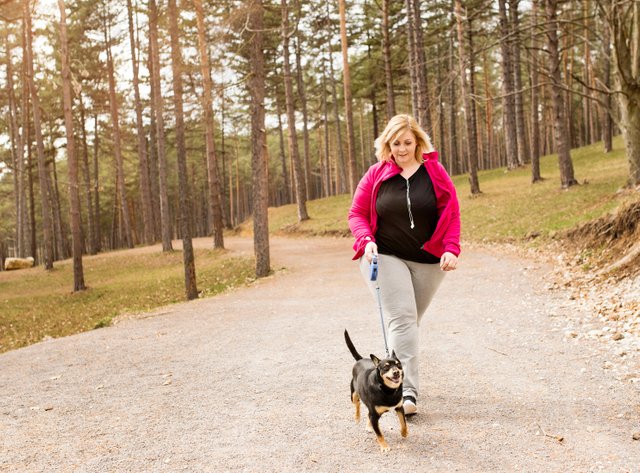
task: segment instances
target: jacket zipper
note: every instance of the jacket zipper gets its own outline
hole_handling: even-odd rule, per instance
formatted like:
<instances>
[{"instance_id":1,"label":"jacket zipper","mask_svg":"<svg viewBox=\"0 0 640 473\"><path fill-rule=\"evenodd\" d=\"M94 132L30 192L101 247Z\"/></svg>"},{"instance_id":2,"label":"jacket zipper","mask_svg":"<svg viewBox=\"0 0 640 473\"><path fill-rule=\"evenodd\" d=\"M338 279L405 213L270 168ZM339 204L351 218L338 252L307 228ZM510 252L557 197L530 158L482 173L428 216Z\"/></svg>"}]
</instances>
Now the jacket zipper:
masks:
<instances>
[{"instance_id":1,"label":"jacket zipper","mask_svg":"<svg viewBox=\"0 0 640 473\"><path fill-rule=\"evenodd\" d=\"M410 222L410 228L414 230L414 222L411 209L410 190L410 184L409 179L406 179L407 188L406 193L407 208Z\"/></svg>"}]
</instances>

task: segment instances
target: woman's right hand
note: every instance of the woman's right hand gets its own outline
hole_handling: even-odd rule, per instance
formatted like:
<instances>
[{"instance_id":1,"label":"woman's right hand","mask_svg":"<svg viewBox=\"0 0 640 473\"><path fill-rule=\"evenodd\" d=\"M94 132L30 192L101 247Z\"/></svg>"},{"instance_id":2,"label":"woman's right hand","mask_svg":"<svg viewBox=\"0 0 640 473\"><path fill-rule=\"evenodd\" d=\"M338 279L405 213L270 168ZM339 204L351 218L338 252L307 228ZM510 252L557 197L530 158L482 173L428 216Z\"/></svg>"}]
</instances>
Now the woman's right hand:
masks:
<instances>
[{"instance_id":1,"label":"woman's right hand","mask_svg":"<svg viewBox=\"0 0 640 473\"><path fill-rule=\"evenodd\" d=\"M378 251L376 242L371 241L366 244L364 252L364 255L368 262L371 263L374 255L378 256Z\"/></svg>"}]
</instances>

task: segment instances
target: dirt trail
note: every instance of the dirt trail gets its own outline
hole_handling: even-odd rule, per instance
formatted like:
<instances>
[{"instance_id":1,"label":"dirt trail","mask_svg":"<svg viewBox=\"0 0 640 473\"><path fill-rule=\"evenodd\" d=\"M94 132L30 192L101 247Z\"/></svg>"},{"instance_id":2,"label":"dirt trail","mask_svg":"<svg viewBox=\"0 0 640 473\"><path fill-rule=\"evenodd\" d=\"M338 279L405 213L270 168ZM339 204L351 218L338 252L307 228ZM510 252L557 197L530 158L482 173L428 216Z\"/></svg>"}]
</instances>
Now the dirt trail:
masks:
<instances>
[{"instance_id":1,"label":"dirt trail","mask_svg":"<svg viewBox=\"0 0 640 473\"><path fill-rule=\"evenodd\" d=\"M631 436L640 429L638 387L615 379L603 367L605 356L587 348L589 341L564 340L559 321L566 315L565 293L548 291L542 278L549 269L527 261L478 249L464 252L458 271L448 275L423 323L420 414L410 421L408 439L400 438L396 416L385 415L381 424L392 452L380 454L373 435L354 423L348 388L352 361L341 334L347 327L359 351L383 354L377 308L352 261L349 239L272 239L273 267L287 269L247 287L213 298L166 307L152 317L126 320L112 327L42 343L0 355L0 471L72 471L93 472L124 471L369 472L516 471L557 472L578 471L637 472L640 468L640 443ZM248 240L228 239L228 248L250 252Z\"/></svg>"}]
</instances>

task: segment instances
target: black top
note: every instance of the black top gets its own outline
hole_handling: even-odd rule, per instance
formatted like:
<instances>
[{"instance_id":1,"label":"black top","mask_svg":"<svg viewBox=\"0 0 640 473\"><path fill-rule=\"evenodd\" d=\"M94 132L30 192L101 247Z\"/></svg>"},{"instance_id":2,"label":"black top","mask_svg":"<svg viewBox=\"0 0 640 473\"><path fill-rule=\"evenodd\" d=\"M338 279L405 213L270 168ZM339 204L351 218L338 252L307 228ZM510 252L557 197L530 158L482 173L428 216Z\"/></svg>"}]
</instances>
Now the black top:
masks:
<instances>
[{"instance_id":1,"label":"black top","mask_svg":"<svg viewBox=\"0 0 640 473\"><path fill-rule=\"evenodd\" d=\"M438 219L436 198L431 179L425 167L421 165L415 173L407 179L399 174L383 182L380 187L376 202L376 211L378 215L378 228L375 236L379 254L393 255L406 260L422 263L438 264L441 259L422 249L423 244L430 239L435 229Z\"/></svg>"}]
</instances>

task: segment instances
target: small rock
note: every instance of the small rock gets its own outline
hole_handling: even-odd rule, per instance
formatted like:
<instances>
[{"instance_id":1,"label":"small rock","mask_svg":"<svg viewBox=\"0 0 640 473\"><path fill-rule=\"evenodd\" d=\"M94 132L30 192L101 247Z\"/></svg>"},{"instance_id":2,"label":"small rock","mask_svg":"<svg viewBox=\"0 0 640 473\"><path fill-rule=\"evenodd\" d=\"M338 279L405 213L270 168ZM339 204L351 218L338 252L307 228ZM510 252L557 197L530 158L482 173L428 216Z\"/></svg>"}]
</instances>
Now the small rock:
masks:
<instances>
[{"instance_id":1,"label":"small rock","mask_svg":"<svg viewBox=\"0 0 640 473\"><path fill-rule=\"evenodd\" d=\"M632 436L633 440L640 440L640 432L634 432Z\"/></svg>"},{"instance_id":2,"label":"small rock","mask_svg":"<svg viewBox=\"0 0 640 473\"><path fill-rule=\"evenodd\" d=\"M621 340L625 338L623 334L619 332L613 333L612 340L617 341Z\"/></svg>"}]
</instances>

